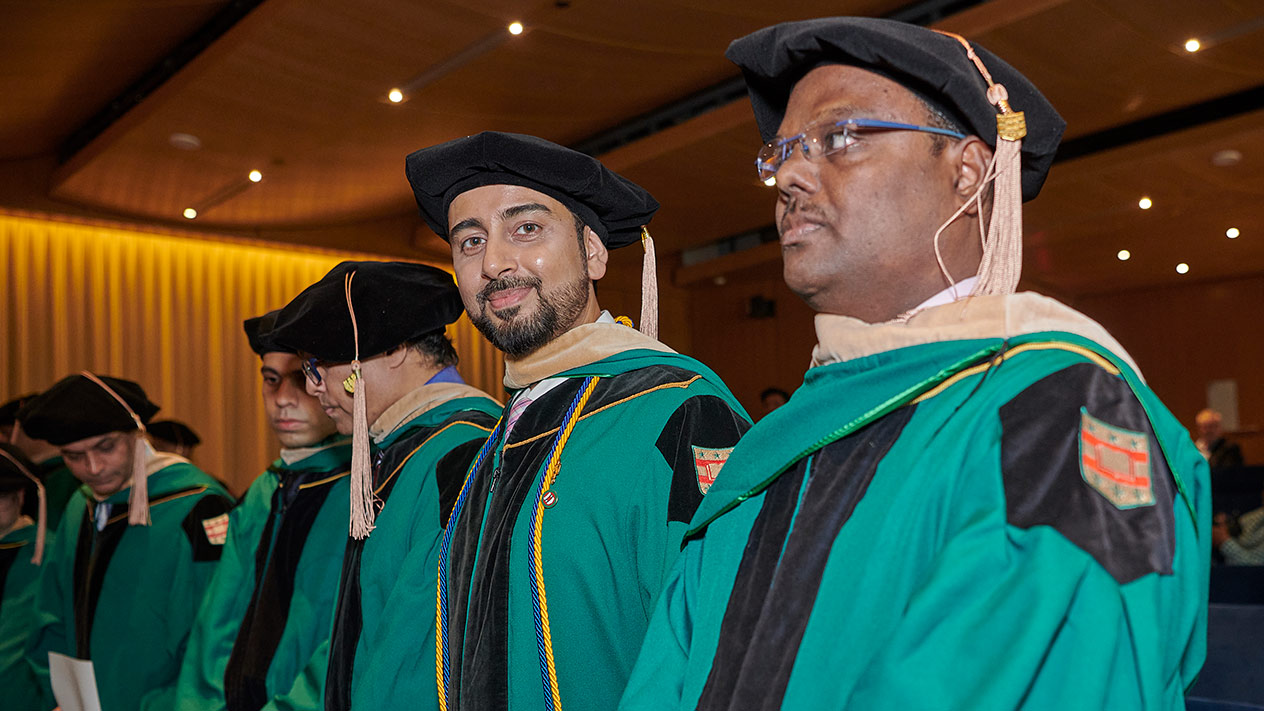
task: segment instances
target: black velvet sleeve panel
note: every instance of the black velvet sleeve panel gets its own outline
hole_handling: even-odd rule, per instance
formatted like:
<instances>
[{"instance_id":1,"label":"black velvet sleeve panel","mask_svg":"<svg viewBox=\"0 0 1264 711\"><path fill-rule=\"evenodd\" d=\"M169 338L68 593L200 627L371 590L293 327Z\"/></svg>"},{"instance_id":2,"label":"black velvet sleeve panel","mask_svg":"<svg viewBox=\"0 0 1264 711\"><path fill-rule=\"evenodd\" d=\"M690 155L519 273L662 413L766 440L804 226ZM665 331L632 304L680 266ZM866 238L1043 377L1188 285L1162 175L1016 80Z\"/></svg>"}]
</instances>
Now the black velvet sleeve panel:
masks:
<instances>
[{"instance_id":1,"label":"black velvet sleeve panel","mask_svg":"<svg viewBox=\"0 0 1264 711\"><path fill-rule=\"evenodd\" d=\"M999 409L1002 431L1001 454L1008 522L1017 527L1051 526L1104 567L1122 585L1150 573L1171 574L1175 543L1173 500L1176 486L1146 413L1123 379L1089 363L1073 365L1039 380Z\"/></svg>"},{"instance_id":2,"label":"black velvet sleeve panel","mask_svg":"<svg viewBox=\"0 0 1264 711\"><path fill-rule=\"evenodd\" d=\"M436 465L436 479L439 489L440 509L439 528L445 528L456 500L460 493L471 464L486 441L486 438L477 438L457 446L444 455Z\"/></svg>"},{"instance_id":3,"label":"black velvet sleeve panel","mask_svg":"<svg viewBox=\"0 0 1264 711\"><path fill-rule=\"evenodd\" d=\"M678 407L661 431L656 443L658 450L673 472L673 481L667 511L668 521L689 522L714 478L719 472L728 455L751 425L722 399L713 395L700 395L687 400Z\"/></svg>"},{"instance_id":4,"label":"black velvet sleeve panel","mask_svg":"<svg viewBox=\"0 0 1264 711\"><path fill-rule=\"evenodd\" d=\"M182 522L182 527L191 545L194 561L218 561L222 555L223 541L214 542L208 538L206 522L228 513L233 507L235 502L230 498L216 494L210 494L200 498Z\"/></svg>"}]
</instances>

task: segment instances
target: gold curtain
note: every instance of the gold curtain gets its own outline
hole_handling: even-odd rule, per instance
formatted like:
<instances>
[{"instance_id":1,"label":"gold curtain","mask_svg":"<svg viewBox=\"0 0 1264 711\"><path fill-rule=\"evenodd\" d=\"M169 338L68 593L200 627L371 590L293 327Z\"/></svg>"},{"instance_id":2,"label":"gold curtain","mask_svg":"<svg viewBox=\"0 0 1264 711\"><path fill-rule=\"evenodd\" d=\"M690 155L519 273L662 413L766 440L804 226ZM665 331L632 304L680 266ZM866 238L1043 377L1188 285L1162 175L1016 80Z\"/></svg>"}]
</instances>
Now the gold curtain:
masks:
<instances>
[{"instance_id":1,"label":"gold curtain","mask_svg":"<svg viewBox=\"0 0 1264 711\"><path fill-rule=\"evenodd\" d=\"M239 495L276 454L277 447L260 404L258 358L250 351L241 327L242 320L281 306L340 261L373 257L243 241L151 234L108 225L73 223L44 217L0 212L0 327L6 338L0 353L0 401L46 388L65 375L84 370L137 380L162 408L156 418L187 421L204 440L192 457L198 465L226 481ZM464 317L448 329L461 359L460 369L467 382L503 400L503 359Z\"/></svg>"}]
</instances>

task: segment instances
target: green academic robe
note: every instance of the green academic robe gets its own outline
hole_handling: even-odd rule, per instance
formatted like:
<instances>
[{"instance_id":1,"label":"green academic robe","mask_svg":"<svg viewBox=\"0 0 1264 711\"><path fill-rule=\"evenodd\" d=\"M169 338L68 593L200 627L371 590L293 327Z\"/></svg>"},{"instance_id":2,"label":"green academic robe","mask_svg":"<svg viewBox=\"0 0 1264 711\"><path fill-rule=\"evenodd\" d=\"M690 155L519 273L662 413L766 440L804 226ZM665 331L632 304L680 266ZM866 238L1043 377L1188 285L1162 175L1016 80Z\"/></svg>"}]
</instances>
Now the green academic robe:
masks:
<instances>
[{"instance_id":1,"label":"green academic robe","mask_svg":"<svg viewBox=\"0 0 1264 711\"><path fill-rule=\"evenodd\" d=\"M348 468L351 446L346 438L337 438L331 442L279 459L254 481L232 513L223 553L193 628L181 670L176 708L182 711L257 711L261 709L320 709L320 684L309 684L303 675L313 673L323 680L326 661L323 650L337 593L342 551L347 535L349 503Z\"/></svg>"},{"instance_id":2,"label":"green academic robe","mask_svg":"<svg viewBox=\"0 0 1264 711\"><path fill-rule=\"evenodd\" d=\"M66 507L73 496L78 490L81 484L64 464L62 457L57 456L43 462L39 466L39 476L45 487L47 504L47 529L50 535L56 532Z\"/></svg>"},{"instance_id":3,"label":"green academic robe","mask_svg":"<svg viewBox=\"0 0 1264 711\"><path fill-rule=\"evenodd\" d=\"M748 709L959 709L963 710L1178 709L1204 658L1209 555L1208 470L1185 431L1123 359L1092 341L1069 333L1037 332L1020 336L939 341L896 348L813 368L788 404L772 413L744 438L692 522L685 550L671 574L620 708L625 711Z\"/></svg>"},{"instance_id":4,"label":"green academic robe","mask_svg":"<svg viewBox=\"0 0 1264 711\"><path fill-rule=\"evenodd\" d=\"M717 376L696 360L680 354L637 348L558 374L564 381L526 407L506 436L502 423L480 467L473 472L466 500L452 524L450 552L446 559L447 708L484 711L553 708L551 678L556 677L557 695L567 711L608 710L614 706L630 672L663 581L680 550L682 533L728 453L749 426L748 415ZM365 708L394 708L411 694L416 708L434 708L438 669L434 658L407 658L408 638L396 638L390 649L396 668L381 664L377 685L381 694ZM560 455L557 479L543 496L540 489L561 424L590 376L599 376ZM540 510L539 575L533 580L535 541L532 520ZM546 634L536 615L541 580L549 622ZM427 608L423 598L413 604L417 622L397 627L416 630ZM542 666L541 645L551 648L554 673Z\"/></svg>"},{"instance_id":5,"label":"green academic robe","mask_svg":"<svg viewBox=\"0 0 1264 711\"><path fill-rule=\"evenodd\" d=\"M148 476L151 526L130 526L127 520L130 489L121 490L98 505L85 486L69 503L54 542L44 560L37 609L39 626L28 652L50 697L47 656L50 651L92 661L103 711L144 711L174 708L177 677L191 626L222 550L224 525L234 500L214 479L179 457L151 454L153 465L162 467Z\"/></svg>"},{"instance_id":6,"label":"green academic robe","mask_svg":"<svg viewBox=\"0 0 1264 711\"><path fill-rule=\"evenodd\" d=\"M34 552L37 528L33 522L7 533L0 541L0 670L0 694L4 707L16 710L45 711L55 705L51 697L45 698L34 668L26 658L25 647L34 631L36 622L35 605L41 567L32 563L31 559Z\"/></svg>"},{"instance_id":7,"label":"green academic robe","mask_svg":"<svg viewBox=\"0 0 1264 711\"><path fill-rule=\"evenodd\" d=\"M470 394L441 402L404 421L373 444L374 491L381 503L371 535L363 541L347 538L331 637L325 693L325 709L351 709L351 699L372 667L368 662L382 635L391 632L383 624L394 611L391 600L402 596L395 590L405 561L413 550L426 557L436 547L455 494L475 454L486 438L502 408L498 403L468 386L447 383L424 386L415 393L418 401L427 398L427 389L462 389ZM433 590L402 594L405 600L428 600L426 614L433 615ZM418 647L413 654L424 654Z\"/></svg>"}]
</instances>

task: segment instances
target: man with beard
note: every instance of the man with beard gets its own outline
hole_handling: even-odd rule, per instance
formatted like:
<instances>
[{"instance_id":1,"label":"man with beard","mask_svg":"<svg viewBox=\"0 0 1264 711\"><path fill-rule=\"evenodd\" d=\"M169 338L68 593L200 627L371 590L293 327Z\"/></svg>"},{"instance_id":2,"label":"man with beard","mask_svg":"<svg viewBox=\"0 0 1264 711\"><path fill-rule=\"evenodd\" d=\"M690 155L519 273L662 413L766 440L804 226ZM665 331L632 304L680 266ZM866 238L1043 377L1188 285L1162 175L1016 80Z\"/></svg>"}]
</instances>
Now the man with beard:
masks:
<instances>
[{"instance_id":1,"label":"man with beard","mask_svg":"<svg viewBox=\"0 0 1264 711\"><path fill-rule=\"evenodd\" d=\"M330 640L323 652L328 659L323 706L330 711L348 709L380 636L392 632L384 622L397 606L394 596L401 567L410 552L432 556L464 475L502 409L490 396L464 383L456 370L457 356L443 329L461 315L461 300L451 276L433 267L407 263L343 262L281 309L269 339L301 354L309 388L342 434L353 435L350 486L350 539L346 541ZM405 599L430 592L404 590Z\"/></svg>"},{"instance_id":2,"label":"man with beard","mask_svg":"<svg viewBox=\"0 0 1264 711\"><path fill-rule=\"evenodd\" d=\"M764 145L757 162L761 179L775 178L785 281L814 309L818 343L803 387L744 438L692 522L687 545L662 595L621 710L816 709L1184 709L1184 691L1195 679L1205 653L1209 549L1207 468L1186 433L1142 381L1127 354L1101 326L1049 297L1015 292L1021 264L1021 201L1036 197L1065 125L1043 96L1016 69L963 38L888 20L834 18L777 25L733 42L727 53L744 71Z\"/></svg>"},{"instance_id":3,"label":"man with beard","mask_svg":"<svg viewBox=\"0 0 1264 711\"><path fill-rule=\"evenodd\" d=\"M587 156L532 136L484 133L418 151L407 158L407 174L426 223L449 242L465 309L482 333L506 355L505 384L515 394L457 496L438 558L409 568L432 583L438 569L437 596L395 609L393 644L383 646L357 708L403 708L407 700L427 698L443 709L612 708L626 679L661 584L679 549L681 532L750 420L725 386L707 367L614 319L597 302L594 285L605 273L609 249L637 243L658 205L648 193ZM432 658L416 658L416 637L437 631ZM436 617L433 631L418 623L428 610Z\"/></svg>"},{"instance_id":4,"label":"man with beard","mask_svg":"<svg viewBox=\"0 0 1264 711\"><path fill-rule=\"evenodd\" d=\"M195 614L220 555L232 496L210 477L179 456L154 451L145 438L144 426L158 409L137 383L85 372L62 380L23 407L18 418L29 436L57 445L69 469L84 485L69 504L44 562L37 605L38 625L29 653L50 699L49 652L91 661L102 711L127 711L174 708L177 676Z\"/></svg>"},{"instance_id":5,"label":"man with beard","mask_svg":"<svg viewBox=\"0 0 1264 711\"><path fill-rule=\"evenodd\" d=\"M336 424L305 389L306 379L296 352L273 341L270 333L277 311L243 322L250 348L259 356L264 410L282 448L279 457L249 488L231 515L223 555L197 619L182 667L176 708L185 711L257 711L264 708L320 709L320 690L327 660L323 653L336 598L341 564L348 515L350 440L337 432Z\"/></svg>"}]
</instances>

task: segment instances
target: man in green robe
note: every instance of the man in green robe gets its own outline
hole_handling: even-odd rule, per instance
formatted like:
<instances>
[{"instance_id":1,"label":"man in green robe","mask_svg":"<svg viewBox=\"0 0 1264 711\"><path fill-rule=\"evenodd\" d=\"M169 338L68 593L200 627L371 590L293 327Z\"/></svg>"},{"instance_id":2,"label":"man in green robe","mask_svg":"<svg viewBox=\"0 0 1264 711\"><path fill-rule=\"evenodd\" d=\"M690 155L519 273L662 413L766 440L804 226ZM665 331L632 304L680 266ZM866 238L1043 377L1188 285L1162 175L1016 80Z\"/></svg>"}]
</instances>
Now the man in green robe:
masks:
<instances>
[{"instance_id":1,"label":"man in green robe","mask_svg":"<svg viewBox=\"0 0 1264 711\"><path fill-rule=\"evenodd\" d=\"M270 334L276 311L243 322L247 340L260 359L261 390L265 414L282 447L279 458L249 487L238 506L232 511L223 554L194 626L181 671L176 708L185 711L257 711L261 709L320 709L319 692L327 661L323 652L336 597L348 514L350 442L306 389L301 363L294 351L274 342Z\"/></svg>"},{"instance_id":2,"label":"man in green robe","mask_svg":"<svg viewBox=\"0 0 1264 711\"><path fill-rule=\"evenodd\" d=\"M56 531L66 506L81 484L65 465L57 447L48 442L30 437L23 429L21 423L21 406L35 398L38 394L31 394L12 401L5 406L18 405L9 437L5 441L10 442L23 452L28 459L36 464L37 469L36 473L45 489L47 516L47 526L50 534ZM34 502L27 501L28 514L33 515L30 509Z\"/></svg>"},{"instance_id":3,"label":"man in green robe","mask_svg":"<svg viewBox=\"0 0 1264 711\"><path fill-rule=\"evenodd\" d=\"M735 42L727 53L745 73L765 146L758 158L759 178L775 183L785 280L815 310L818 342L804 385L744 438L691 523L687 545L662 596L620 710L679 709L1049 709L1180 709L1205 655L1210 520L1207 468L1183 429L1145 384L1123 348L1098 324L1050 298L1015 291L1021 259L1021 201L1038 193L1061 135L1063 121L1029 81L990 52L961 38L891 21L838 18L773 26Z\"/></svg>"},{"instance_id":4,"label":"man in green robe","mask_svg":"<svg viewBox=\"0 0 1264 711\"><path fill-rule=\"evenodd\" d=\"M24 503L28 500L35 501L38 512L42 495L35 465L15 446L0 442L0 688L3 694L5 708L40 711L56 706L51 697L45 698L43 686L24 651L36 626L35 604L41 563L45 521L24 514Z\"/></svg>"},{"instance_id":5,"label":"man in green robe","mask_svg":"<svg viewBox=\"0 0 1264 711\"><path fill-rule=\"evenodd\" d=\"M719 378L702 364L615 319L598 304L594 283L605 274L609 249L642 242L643 229L659 206L647 192L585 155L528 135L485 133L418 151L407 159L407 173L425 221L449 243L465 309L485 337L506 354L505 384L515 395L461 489L439 557L419 566L416 587L437 582L437 599L418 596L394 611L395 640L373 659L374 681L355 702L366 708L400 708L411 697L417 707L441 709L612 709L627 677L661 585L679 550L684 527L750 420ZM431 659L417 654L419 638L432 639L439 632ZM427 607L438 624L426 628Z\"/></svg>"},{"instance_id":6,"label":"man in green robe","mask_svg":"<svg viewBox=\"0 0 1264 711\"><path fill-rule=\"evenodd\" d=\"M25 407L19 419L30 436L58 445L67 465L84 486L70 501L44 564L37 604L38 626L28 652L45 685L49 684L49 652L91 661L103 711L170 709L175 705L176 681L191 626L222 549L232 498L216 481L180 457L153 451L142 429L158 409L135 382L85 373L66 377Z\"/></svg>"},{"instance_id":7,"label":"man in green robe","mask_svg":"<svg viewBox=\"0 0 1264 711\"><path fill-rule=\"evenodd\" d=\"M418 263L344 262L281 309L269 338L301 353L310 389L343 434L353 434L350 485L350 538L346 539L330 638L323 652L328 660L323 696L325 709L346 709L367 668L365 661L380 635L390 632L382 623L394 595L401 566L411 551L434 549L463 476L502 408L488 395L464 383L456 370L457 356L443 329L461 314L461 302L450 274ZM318 676L313 672L304 675L308 681Z\"/></svg>"}]
</instances>

